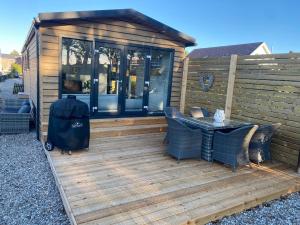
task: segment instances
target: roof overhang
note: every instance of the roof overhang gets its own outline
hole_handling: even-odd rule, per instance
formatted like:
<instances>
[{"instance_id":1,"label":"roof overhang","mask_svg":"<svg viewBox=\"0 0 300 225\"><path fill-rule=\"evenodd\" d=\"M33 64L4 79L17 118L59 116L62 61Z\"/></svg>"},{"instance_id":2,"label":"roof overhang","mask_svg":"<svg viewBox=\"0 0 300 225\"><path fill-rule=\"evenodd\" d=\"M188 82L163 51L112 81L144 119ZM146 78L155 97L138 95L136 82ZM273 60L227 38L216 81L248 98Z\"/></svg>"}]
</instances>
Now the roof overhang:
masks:
<instances>
[{"instance_id":1,"label":"roof overhang","mask_svg":"<svg viewBox=\"0 0 300 225\"><path fill-rule=\"evenodd\" d=\"M48 13L39 13L35 19L33 24L40 26L47 26L54 23L74 23L82 21L97 22L103 19L121 20L136 23L153 28L154 30L167 36L174 40L184 44L185 47L193 46L197 45L195 39L183 33L160 22L137 11L132 9L118 9L114 10L106 10L84 11L58 12Z\"/></svg>"},{"instance_id":2,"label":"roof overhang","mask_svg":"<svg viewBox=\"0 0 300 225\"><path fill-rule=\"evenodd\" d=\"M25 40L25 41L22 48L21 53L23 53L27 47L27 46L34 36L36 31L35 22L36 21L33 21L30 28Z\"/></svg>"}]
</instances>

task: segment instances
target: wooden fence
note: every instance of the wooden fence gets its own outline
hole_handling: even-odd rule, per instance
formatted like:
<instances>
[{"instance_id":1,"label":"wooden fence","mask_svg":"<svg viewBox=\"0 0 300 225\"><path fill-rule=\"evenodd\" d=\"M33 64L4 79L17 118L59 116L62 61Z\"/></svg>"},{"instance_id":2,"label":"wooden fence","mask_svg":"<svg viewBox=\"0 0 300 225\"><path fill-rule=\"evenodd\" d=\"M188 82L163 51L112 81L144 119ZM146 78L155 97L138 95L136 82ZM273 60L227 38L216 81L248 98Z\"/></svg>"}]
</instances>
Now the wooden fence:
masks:
<instances>
[{"instance_id":1,"label":"wooden fence","mask_svg":"<svg viewBox=\"0 0 300 225\"><path fill-rule=\"evenodd\" d=\"M296 166L300 147L300 54L272 54L274 55L229 57L198 59L190 59L185 61L189 63L186 70L187 80L182 82L183 92L186 98L182 101L181 109L188 113L191 107L196 106L202 106L208 108L212 113L218 108L225 109L227 116L233 118L260 124L281 122L282 126L274 138L271 146L274 159L282 161ZM215 77L212 87L206 92L203 89L200 84L199 78L207 75Z\"/></svg>"}]
</instances>

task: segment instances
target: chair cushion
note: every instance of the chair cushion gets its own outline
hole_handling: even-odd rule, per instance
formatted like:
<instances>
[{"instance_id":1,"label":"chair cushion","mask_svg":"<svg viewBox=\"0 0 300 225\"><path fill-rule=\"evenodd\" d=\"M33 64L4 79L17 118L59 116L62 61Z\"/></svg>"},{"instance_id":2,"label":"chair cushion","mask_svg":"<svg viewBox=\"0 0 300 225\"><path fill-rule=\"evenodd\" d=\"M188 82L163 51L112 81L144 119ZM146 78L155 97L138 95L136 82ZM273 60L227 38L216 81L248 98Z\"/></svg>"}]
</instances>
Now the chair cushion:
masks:
<instances>
[{"instance_id":1,"label":"chair cushion","mask_svg":"<svg viewBox=\"0 0 300 225\"><path fill-rule=\"evenodd\" d=\"M191 113L192 117L197 118L203 118L204 117L203 113L201 109L197 110L191 110Z\"/></svg>"},{"instance_id":2,"label":"chair cushion","mask_svg":"<svg viewBox=\"0 0 300 225\"><path fill-rule=\"evenodd\" d=\"M30 104L29 100L26 100L22 102L21 106L26 105L30 105Z\"/></svg>"},{"instance_id":3,"label":"chair cushion","mask_svg":"<svg viewBox=\"0 0 300 225\"><path fill-rule=\"evenodd\" d=\"M5 108L0 112L5 113L16 113L19 111L15 108Z\"/></svg>"},{"instance_id":4,"label":"chair cushion","mask_svg":"<svg viewBox=\"0 0 300 225\"><path fill-rule=\"evenodd\" d=\"M195 118L198 118L209 117L210 115L207 109L206 108L198 107L192 107L192 109L190 111L191 116Z\"/></svg>"},{"instance_id":5,"label":"chair cushion","mask_svg":"<svg viewBox=\"0 0 300 225\"><path fill-rule=\"evenodd\" d=\"M265 157L264 158L264 153L263 149L259 148L255 148L253 149L249 149L249 157L251 161L258 163L263 162Z\"/></svg>"},{"instance_id":6,"label":"chair cushion","mask_svg":"<svg viewBox=\"0 0 300 225\"><path fill-rule=\"evenodd\" d=\"M28 105L24 104L26 105L22 105L20 109L19 109L17 113L29 113L31 109L30 105Z\"/></svg>"}]
</instances>

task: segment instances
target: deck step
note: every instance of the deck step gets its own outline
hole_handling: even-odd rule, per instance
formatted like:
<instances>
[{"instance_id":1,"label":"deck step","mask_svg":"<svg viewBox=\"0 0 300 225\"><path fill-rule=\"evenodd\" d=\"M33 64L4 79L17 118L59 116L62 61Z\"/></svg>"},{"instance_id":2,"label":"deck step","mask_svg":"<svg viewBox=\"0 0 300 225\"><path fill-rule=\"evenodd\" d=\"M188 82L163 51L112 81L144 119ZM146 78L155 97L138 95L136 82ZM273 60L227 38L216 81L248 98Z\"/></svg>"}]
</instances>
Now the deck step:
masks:
<instances>
[{"instance_id":1,"label":"deck step","mask_svg":"<svg viewBox=\"0 0 300 225\"><path fill-rule=\"evenodd\" d=\"M166 122L165 117L161 116L153 116L149 117L139 117L123 118L119 118L99 119L91 119L90 122L91 129L94 128L107 128L111 127L128 126L142 125L153 124L166 124ZM42 124L42 128L44 132L47 131L48 127L48 122L43 122Z\"/></svg>"},{"instance_id":2,"label":"deck step","mask_svg":"<svg viewBox=\"0 0 300 225\"><path fill-rule=\"evenodd\" d=\"M133 135L138 135L150 133L158 133L165 132L167 127L166 121L164 117L133 117L131 118L126 118L104 119L98 119L90 121L91 129L91 140L99 138L117 137ZM43 126L44 130L43 131L43 139L46 140L47 136L47 132L46 128L48 123L44 123Z\"/></svg>"},{"instance_id":3,"label":"deck step","mask_svg":"<svg viewBox=\"0 0 300 225\"><path fill-rule=\"evenodd\" d=\"M166 124L166 122L165 117L135 117L131 118L125 118L105 119L101 119L91 120L91 128L108 128L112 127L129 126L141 125L156 124Z\"/></svg>"},{"instance_id":4,"label":"deck step","mask_svg":"<svg viewBox=\"0 0 300 225\"><path fill-rule=\"evenodd\" d=\"M95 128L91 130L91 139L95 138L106 137L110 137L125 136L138 134L155 133L165 132L166 130L167 125L165 124L156 124L152 125L145 125L125 126L116 127L104 128Z\"/></svg>"}]
</instances>

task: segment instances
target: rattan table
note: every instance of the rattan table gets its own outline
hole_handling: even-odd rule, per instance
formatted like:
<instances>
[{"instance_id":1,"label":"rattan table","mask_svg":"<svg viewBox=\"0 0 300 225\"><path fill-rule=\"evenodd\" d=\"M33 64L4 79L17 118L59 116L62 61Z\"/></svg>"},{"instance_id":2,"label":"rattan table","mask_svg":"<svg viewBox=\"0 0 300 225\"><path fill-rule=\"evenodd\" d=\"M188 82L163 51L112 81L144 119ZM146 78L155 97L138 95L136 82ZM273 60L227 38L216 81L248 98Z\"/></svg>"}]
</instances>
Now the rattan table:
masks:
<instances>
[{"instance_id":1,"label":"rattan table","mask_svg":"<svg viewBox=\"0 0 300 225\"><path fill-rule=\"evenodd\" d=\"M182 120L190 126L197 128L201 128L203 136L202 142L201 157L203 159L208 161L212 161L213 143L213 141L214 133L219 130L235 129L239 128L243 126L250 125L251 123L239 121L237 120L225 120L224 122L220 123L215 122L213 118L211 117L200 118L198 119L190 117L181 117L183 118L179 118Z\"/></svg>"}]
</instances>

